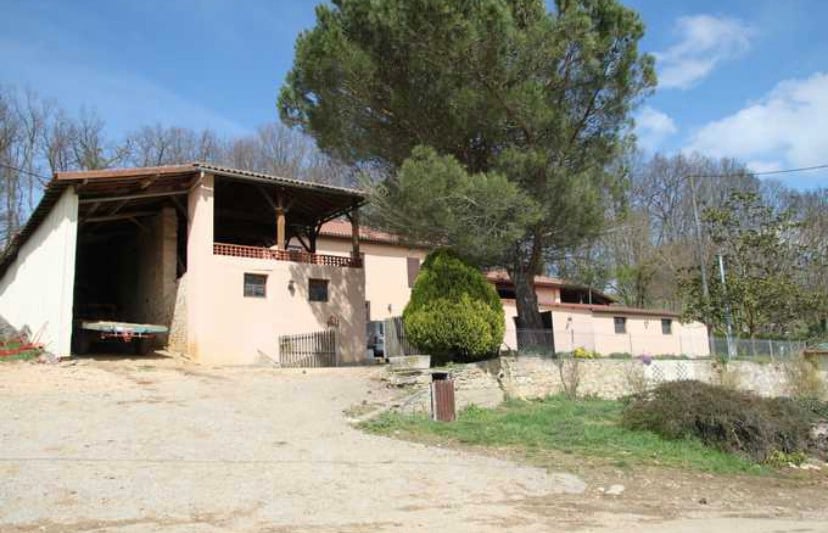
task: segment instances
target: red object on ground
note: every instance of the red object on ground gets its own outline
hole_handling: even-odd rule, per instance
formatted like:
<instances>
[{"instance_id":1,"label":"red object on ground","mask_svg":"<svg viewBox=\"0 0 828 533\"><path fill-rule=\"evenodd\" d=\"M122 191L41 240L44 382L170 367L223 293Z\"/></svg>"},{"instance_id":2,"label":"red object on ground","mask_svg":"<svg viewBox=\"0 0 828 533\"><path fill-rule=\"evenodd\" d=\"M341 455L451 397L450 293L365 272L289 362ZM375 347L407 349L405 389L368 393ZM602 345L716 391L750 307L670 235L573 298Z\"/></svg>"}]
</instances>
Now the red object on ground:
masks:
<instances>
[{"instance_id":1,"label":"red object on ground","mask_svg":"<svg viewBox=\"0 0 828 533\"><path fill-rule=\"evenodd\" d=\"M34 343L18 341L12 341L15 343L19 342L21 343L13 348L6 348L11 342L4 342L0 341L0 357L5 357L17 355L30 351L42 349L42 345Z\"/></svg>"}]
</instances>

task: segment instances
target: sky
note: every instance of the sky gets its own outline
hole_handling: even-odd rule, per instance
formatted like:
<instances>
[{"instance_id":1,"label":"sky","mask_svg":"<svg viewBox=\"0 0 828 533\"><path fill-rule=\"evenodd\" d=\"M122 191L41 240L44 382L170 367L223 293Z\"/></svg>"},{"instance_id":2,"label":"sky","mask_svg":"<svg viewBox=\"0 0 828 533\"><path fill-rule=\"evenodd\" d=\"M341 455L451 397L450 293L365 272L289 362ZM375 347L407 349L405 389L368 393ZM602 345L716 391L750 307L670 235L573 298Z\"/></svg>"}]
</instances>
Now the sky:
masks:
<instances>
[{"instance_id":1,"label":"sky","mask_svg":"<svg viewBox=\"0 0 828 533\"><path fill-rule=\"evenodd\" d=\"M299 33L315 24L313 0L0 0L0 84L32 89L72 112L92 109L107 123L108 133L117 137L146 124L210 128L228 136L247 133L278 116L275 104L280 86L293 61L293 46ZM828 164L828 35L824 30L828 4L823 0L624 0L640 13L648 29L641 48L655 55L660 86L635 112L640 147L649 152L675 153L696 151L715 157L736 157L756 172ZM828 170L773 176L788 185L802 190L828 186Z\"/></svg>"}]
</instances>

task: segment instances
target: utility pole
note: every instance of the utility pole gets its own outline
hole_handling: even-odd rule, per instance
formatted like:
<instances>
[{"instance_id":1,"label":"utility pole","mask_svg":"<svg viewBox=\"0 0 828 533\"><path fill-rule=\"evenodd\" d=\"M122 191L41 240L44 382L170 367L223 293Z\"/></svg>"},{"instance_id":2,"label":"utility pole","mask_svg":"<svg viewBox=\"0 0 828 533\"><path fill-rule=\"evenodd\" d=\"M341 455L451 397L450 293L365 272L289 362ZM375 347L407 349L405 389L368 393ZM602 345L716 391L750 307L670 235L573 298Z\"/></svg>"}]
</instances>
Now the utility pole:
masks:
<instances>
[{"instance_id":1,"label":"utility pole","mask_svg":"<svg viewBox=\"0 0 828 533\"><path fill-rule=\"evenodd\" d=\"M695 226L702 286L703 298L706 307L709 307L710 301L709 287L708 282L705 261L705 254L701 223L696 194L695 176L691 174L687 176L689 180L691 191L691 201ZM715 345L712 335L712 328L710 324L706 323L710 353L714 353L715 349Z\"/></svg>"},{"instance_id":2,"label":"utility pole","mask_svg":"<svg viewBox=\"0 0 828 533\"><path fill-rule=\"evenodd\" d=\"M706 267L704 259L704 248L700 216L697 202L695 180L693 175L688 176L690 182L691 192L691 199L695 226L701 275L702 289L705 303L709 303L709 287L707 277Z\"/></svg>"},{"instance_id":3,"label":"utility pole","mask_svg":"<svg viewBox=\"0 0 828 533\"><path fill-rule=\"evenodd\" d=\"M727 294L725 269L723 255L721 254L717 254L719 268L722 286L722 291L724 299L725 308L726 330L726 338L728 353L728 359L732 359L736 357L732 335L732 319L729 301Z\"/></svg>"}]
</instances>

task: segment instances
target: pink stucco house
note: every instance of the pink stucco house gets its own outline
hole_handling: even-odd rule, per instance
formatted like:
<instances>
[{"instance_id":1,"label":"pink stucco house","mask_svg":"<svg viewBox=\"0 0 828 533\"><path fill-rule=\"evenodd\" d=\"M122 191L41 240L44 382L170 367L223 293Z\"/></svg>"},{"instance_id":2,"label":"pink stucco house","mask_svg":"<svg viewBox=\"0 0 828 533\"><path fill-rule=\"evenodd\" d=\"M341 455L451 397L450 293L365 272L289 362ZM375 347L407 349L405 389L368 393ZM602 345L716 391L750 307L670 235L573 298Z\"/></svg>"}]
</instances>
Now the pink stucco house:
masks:
<instances>
[{"instance_id":1,"label":"pink stucco house","mask_svg":"<svg viewBox=\"0 0 828 533\"><path fill-rule=\"evenodd\" d=\"M706 356L710 353L706 327L698 322L682 322L677 313L665 310L631 308L619 305L608 295L568 281L544 276L536 276L535 286L541 311L557 350L568 351L581 347L606 355L617 353L633 354ZM410 291L421 262L429 252L428 248L406 245L395 235L362 227L360 231L361 248L364 253L366 308L370 320L381 320L400 315L410 297ZM513 285L504 271L495 271L485 274L499 293L505 312L506 330L503 349L518 349L518 330L515 323L517 313ZM332 220L321 227L317 245L320 251L333 254L347 254L351 227L345 220Z\"/></svg>"},{"instance_id":2,"label":"pink stucco house","mask_svg":"<svg viewBox=\"0 0 828 533\"><path fill-rule=\"evenodd\" d=\"M404 244L397 236L359 226L359 209L366 197L359 191L200 163L157 167L57 173L29 221L0 258L0 316L18 329L26 329L51 352L64 357L72 353L80 322L91 317L134 323L158 324L168 329L160 347L209 364L248 364L264 359L281 362L297 335L335 332L335 363L358 363L366 358L366 323L400 316L409 299L411 288L428 249ZM536 284L540 307L558 351L583 347L607 355L612 353L708 355L709 351L704 325L681 322L673 312L620 307L608 296L562 280L538 276ZM513 287L503 272L486 274L499 292L506 312L505 350L519 347Z\"/></svg>"},{"instance_id":3,"label":"pink stucco house","mask_svg":"<svg viewBox=\"0 0 828 533\"><path fill-rule=\"evenodd\" d=\"M0 315L17 329L25 328L50 351L61 356L70 355L78 322L91 316L126 322L160 324L170 329L165 341L167 349L210 364L248 364L263 357L279 361L280 337L336 329L336 362L345 364L360 360L365 354L365 273L359 247L359 208L365 197L358 191L199 163L158 167L58 173L48 185L43 198L27 224L0 259ZM318 253L317 244L320 228L326 221L343 217L350 219L351 233L348 245L336 254Z\"/></svg>"}]
</instances>

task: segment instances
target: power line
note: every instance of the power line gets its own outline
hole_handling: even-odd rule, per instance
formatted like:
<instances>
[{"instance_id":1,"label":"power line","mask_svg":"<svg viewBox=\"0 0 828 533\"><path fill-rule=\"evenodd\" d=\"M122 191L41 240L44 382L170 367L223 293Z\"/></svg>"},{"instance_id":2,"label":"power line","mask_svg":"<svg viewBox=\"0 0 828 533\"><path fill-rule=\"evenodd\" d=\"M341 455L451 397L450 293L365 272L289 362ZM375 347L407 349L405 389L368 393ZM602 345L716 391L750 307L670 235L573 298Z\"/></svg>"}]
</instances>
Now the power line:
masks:
<instances>
[{"instance_id":1,"label":"power line","mask_svg":"<svg viewBox=\"0 0 828 533\"><path fill-rule=\"evenodd\" d=\"M744 176L751 175L756 176L771 175L800 172L810 171L824 169L828 169L828 164L822 164L813 166L767 171L756 172L750 170L740 173L736 173L712 175L688 175L687 178L723 178Z\"/></svg>"},{"instance_id":2,"label":"power line","mask_svg":"<svg viewBox=\"0 0 828 533\"><path fill-rule=\"evenodd\" d=\"M42 179L49 180L52 178L50 177L44 176L27 170L10 165L2 163L0 163L0 167L8 169L25 174Z\"/></svg>"}]
</instances>

